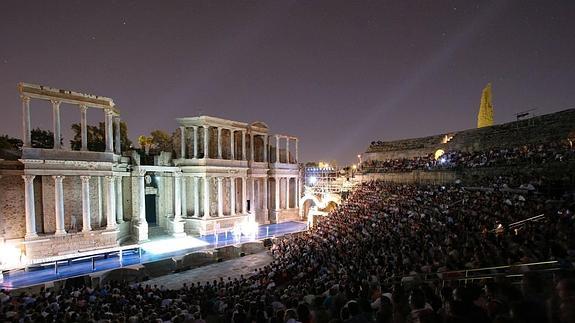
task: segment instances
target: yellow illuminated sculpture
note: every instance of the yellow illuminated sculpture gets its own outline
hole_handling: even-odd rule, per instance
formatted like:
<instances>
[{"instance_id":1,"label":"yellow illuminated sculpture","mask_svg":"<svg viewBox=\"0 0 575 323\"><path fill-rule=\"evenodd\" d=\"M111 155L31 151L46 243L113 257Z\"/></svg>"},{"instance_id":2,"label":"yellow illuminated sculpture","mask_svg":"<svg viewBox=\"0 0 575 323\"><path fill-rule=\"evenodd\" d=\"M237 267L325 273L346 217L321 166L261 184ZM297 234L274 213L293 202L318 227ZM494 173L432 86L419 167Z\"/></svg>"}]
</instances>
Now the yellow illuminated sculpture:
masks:
<instances>
[{"instance_id":1,"label":"yellow illuminated sculpture","mask_svg":"<svg viewBox=\"0 0 575 323\"><path fill-rule=\"evenodd\" d=\"M486 87L483 89L480 106L478 115L477 120L477 127L479 128L493 125L493 118L494 114L492 102L492 92L491 83L488 83Z\"/></svg>"}]
</instances>

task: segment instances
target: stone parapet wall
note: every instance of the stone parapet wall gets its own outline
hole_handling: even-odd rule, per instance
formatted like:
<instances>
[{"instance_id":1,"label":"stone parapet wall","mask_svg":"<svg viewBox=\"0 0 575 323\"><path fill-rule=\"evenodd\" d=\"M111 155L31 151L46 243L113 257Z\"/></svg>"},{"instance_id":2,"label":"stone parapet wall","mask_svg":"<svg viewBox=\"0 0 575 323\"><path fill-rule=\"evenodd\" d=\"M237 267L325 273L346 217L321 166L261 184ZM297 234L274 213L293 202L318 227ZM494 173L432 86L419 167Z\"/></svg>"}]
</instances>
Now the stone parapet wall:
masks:
<instances>
[{"instance_id":1,"label":"stone parapet wall","mask_svg":"<svg viewBox=\"0 0 575 323\"><path fill-rule=\"evenodd\" d=\"M405 158L420 157L433 153L438 149L449 150L457 150L469 152L502 148L564 140L575 135L575 108L528 119L491 126L418 138L381 142L373 142L367 150L364 156L364 160L381 160ZM445 136L452 137L448 142L443 143Z\"/></svg>"},{"instance_id":2,"label":"stone parapet wall","mask_svg":"<svg viewBox=\"0 0 575 323\"><path fill-rule=\"evenodd\" d=\"M31 240L25 242L26 255L28 259L36 259L71 254L95 249L113 247L118 245L116 241L117 233L106 231L94 231L87 234L81 233L74 233L61 236L39 236L38 238Z\"/></svg>"}]
</instances>

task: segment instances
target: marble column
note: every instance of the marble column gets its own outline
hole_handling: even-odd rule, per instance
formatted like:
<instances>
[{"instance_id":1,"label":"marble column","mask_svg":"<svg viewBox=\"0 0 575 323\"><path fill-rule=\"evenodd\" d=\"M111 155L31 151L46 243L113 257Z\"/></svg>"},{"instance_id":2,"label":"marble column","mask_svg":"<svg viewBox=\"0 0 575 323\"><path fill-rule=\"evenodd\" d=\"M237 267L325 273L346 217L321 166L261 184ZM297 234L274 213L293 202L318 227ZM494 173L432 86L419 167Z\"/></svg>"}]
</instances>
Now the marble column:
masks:
<instances>
[{"instance_id":1,"label":"marble column","mask_svg":"<svg viewBox=\"0 0 575 323\"><path fill-rule=\"evenodd\" d=\"M290 162L289 154L290 144L290 138L288 137L286 137L286 149L285 153L286 159L285 157L285 162L289 164Z\"/></svg>"},{"instance_id":2,"label":"marble column","mask_svg":"<svg viewBox=\"0 0 575 323\"><path fill-rule=\"evenodd\" d=\"M279 139L280 139L278 135L275 136L276 140L276 158L275 162L278 163L280 162L280 156L279 143Z\"/></svg>"},{"instance_id":3,"label":"marble column","mask_svg":"<svg viewBox=\"0 0 575 323\"><path fill-rule=\"evenodd\" d=\"M253 176L251 179L251 200L250 204L251 210L249 211L253 214L255 214L256 209L255 192L255 180L256 180Z\"/></svg>"},{"instance_id":4,"label":"marble column","mask_svg":"<svg viewBox=\"0 0 575 323\"><path fill-rule=\"evenodd\" d=\"M182 216L187 217L188 213L187 212L187 185L188 177L182 176L181 181L181 214Z\"/></svg>"},{"instance_id":5,"label":"marble column","mask_svg":"<svg viewBox=\"0 0 575 323\"><path fill-rule=\"evenodd\" d=\"M106 188L106 215L107 223L106 230L112 230L116 229L116 215L115 208L116 204L115 199L115 176L105 176Z\"/></svg>"},{"instance_id":6,"label":"marble column","mask_svg":"<svg viewBox=\"0 0 575 323\"><path fill-rule=\"evenodd\" d=\"M114 139L115 148L115 153L119 155L121 155L121 150L120 131L120 120L119 116L114 116L113 118L115 130Z\"/></svg>"},{"instance_id":7,"label":"marble column","mask_svg":"<svg viewBox=\"0 0 575 323\"><path fill-rule=\"evenodd\" d=\"M182 207L181 202L181 174L179 173L174 173L174 221L180 221L182 212L181 207Z\"/></svg>"},{"instance_id":8,"label":"marble column","mask_svg":"<svg viewBox=\"0 0 575 323\"><path fill-rule=\"evenodd\" d=\"M247 214L247 203L246 198L247 200L246 183L246 179L245 177L241 177L242 187L242 209L242 214Z\"/></svg>"},{"instance_id":9,"label":"marble column","mask_svg":"<svg viewBox=\"0 0 575 323\"><path fill-rule=\"evenodd\" d=\"M25 239L29 239L37 237L36 229L35 216L35 209L34 186L34 181L35 175L22 175L25 185L25 216L26 230Z\"/></svg>"},{"instance_id":10,"label":"marble column","mask_svg":"<svg viewBox=\"0 0 575 323\"><path fill-rule=\"evenodd\" d=\"M203 178L204 188L203 197L204 195L204 217L206 218L210 218L210 177L205 177Z\"/></svg>"},{"instance_id":11,"label":"marble column","mask_svg":"<svg viewBox=\"0 0 575 323\"><path fill-rule=\"evenodd\" d=\"M219 127L217 129L217 157L218 159L222 159L222 129L223 128Z\"/></svg>"},{"instance_id":12,"label":"marble column","mask_svg":"<svg viewBox=\"0 0 575 323\"><path fill-rule=\"evenodd\" d=\"M235 142L234 134L234 130L232 129L230 129L230 146L231 160L235 160L235 149L234 140Z\"/></svg>"},{"instance_id":13,"label":"marble column","mask_svg":"<svg viewBox=\"0 0 575 323\"><path fill-rule=\"evenodd\" d=\"M60 104L61 102L57 100L52 100L53 116L53 127L54 145L54 149L61 149L61 132L60 111Z\"/></svg>"},{"instance_id":14,"label":"marble column","mask_svg":"<svg viewBox=\"0 0 575 323\"><path fill-rule=\"evenodd\" d=\"M197 146L198 142L197 138L198 134L197 128L198 128L197 126L193 126L193 158L198 158L197 151Z\"/></svg>"},{"instance_id":15,"label":"marble column","mask_svg":"<svg viewBox=\"0 0 575 323\"><path fill-rule=\"evenodd\" d=\"M263 140L264 149L263 147L264 154L264 162L269 162L268 159L268 135L264 135Z\"/></svg>"},{"instance_id":16,"label":"marble column","mask_svg":"<svg viewBox=\"0 0 575 323\"><path fill-rule=\"evenodd\" d=\"M30 97L22 95L21 97L22 103L22 133L23 147L26 148L31 147L31 132L30 109Z\"/></svg>"},{"instance_id":17,"label":"marble column","mask_svg":"<svg viewBox=\"0 0 575 323\"><path fill-rule=\"evenodd\" d=\"M289 182L290 184L290 178L288 177L285 178L286 182L286 194L285 199L286 197L285 207L286 209L290 209L290 193L289 191L290 187Z\"/></svg>"},{"instance_id":18,"label":"marble column","mask_svg":"<svg viewBox=\"0 0 575 323\"><path fill-rule=\"evenodd\" d=\"M252 134L250 134L250 155L251 155L250 159L251 161L255 161L254 156L255 155L254 153L255 149L254 144L254 135Z\"/></svg>"},{"instance_id":19,"label":"marble column","mask_svg":"<svg viewBox=\"0 0 575 323\"><path fill-rule=\"evenodd\" d=\"M206 159L210 157L209 152L209 135L210 137L209 130L209 126L203 126L204 128L204 136L203 140L204 146L204 159Z\"/></svg>"},{"instance_id":20,"label":"marble column","mask_svg":"<svg viewBox=\"0 0 575 323\"><path fill-rule=\"evenodd\" d=\"M246 155L246 140L245 135L246 137L246 132L242 130L241 132L242 142L242 160L247 160Z\"/></svg>"},{"instance_id":21,"label":"marble column","mask_svg":"<svg viewBox=\"0 0 575 323\"><path fill-rule=\"evenodd\" d=\"M262 195L263 199L263 206L264 210L268 211L268 179L269 178L265 177L263 179L263 191Z\"/></svg>"},{"instance_id":22,"label":"marble column","mask_svg":"<svg viewBox=\"0 0 575 323\"><path fill-rule=\"evenodd\" d=\"M86 105L80 105L81 119L81 151L86 151L88 150L87 145L87 107Z\"/></svg>"},{"instance_id":23,"label":"marble column","mask_svg":"<svg viewBox=\"0 0 575 323\"><path fill-rule=\"evenodd\" d=\"M278 211L280 210L280 177L274 177L275 187L275 210Z\"/></svg>"},{"instance_id":24,"label":"marble column","mask_svg":"<svg viewBox=\"0 0 575 323\"><path fill-rule=\"evenodd\" d=\"M82 198L82 232L90 232L92 229L91 225L90 212L90 182L91 176L80 176L82 184L81 185L82 190L81 194Z\"/></svg>"},{"instance_id":25,"label":"marble column","mask_svg":"<svg viewBox=\"0 0 575 323\"><path fill-rule=\"evenodd\" d=\"M105 152L113 152L113 141L112 120L112 115L110 111L106 109L105 111L104 109L105 117L105 135L106 147Z\"/></svg>"},{"instance_id":26,"label":"marble column","mask_svg":"<svg viewBox=\"0 0 575 323\"><path fill-rule=\"evenodd\" d=\"M223 216L223 187L222 183L223 179L222 177L217 177L217 202L218 212L218 216L221 217Z\"/></svg>"},{"instance_id":27,"label":"marble column","mask_svg":"<svg viewBox=\"0 0 575 323\"><path fill-rule=\"evenodd\" d=\"M146 215L145 196L145 172L141 171L138 175L138 185L139 205L139 209L138 213L139 216L137 220L139 225L147 225Z\"/></svg>"},{"instance_id":28,"label":"marble column","mask_svg":"<svg viewBox=\"0 0 575 323\"><path fill-rule=\"evenodd\" d=\"M199 217L199 177L195 176L193 178L193 184L194 204L194 217Z\"/></svg>"},{"instance_id":29,"label":"marble column","mask_svg":"<svg viewBox=\"0 0 575 323\"><path fill-rule=\"evenodd\" d=\"M235 177L230 177L230 215L235 215L235 207L236 207L235 203L236 199L235 182Z\"/></svg>"},{"instance_id":30,"label":"marble column","mask_svg":"<svg viewBox=\"0 0 575 323\"><path fill-rule=\"evenodd\" d=\"M102 195L103 187L102 180L102 176L98 176L97 179L97 187L98 207L98 226L100 227L102 226L104 209L104 203Z\"/></svg>"},{"instance_id":31,"label":"marble column","mask_svg":"<svg viewBox=\"0 0 575 323\"><path fill-rule=\"evenodd\" d=\"M118 176L115 181L116 185L116 192L115 190L116 198L116 221L119 225L120 224L124 222L123 217L124 217L123 212L123 177L119 176Z\"/></svg>"},{"instance_id":32,"label":"marble column","mask_svg":"<svg viewBox=\"0 0 575 323\"><path fill-rule=\"evenodd\" d=\"M185 159L186 157L186 152L185 133L185 129L184 125L179 127L180 131L180 157L181 159Z\"/></svg>"},{"instance_id":33,"label":"marble column","mask_svg":"<svg viewBox=\"0 0 575 323\"><path fill-rule=\"evenodd\" d=\"M296 164L299 163L299 159L298 148L299 141L298 138L295 138L295 162Z\"/></svg>"},{"instance_id":34,"label":"marble column","mask_svg":"<svg viewBox=\"0 0 575 323\"><path fill-rule=\"evenodd\" d=\"M63 182L64 176L53 176L55 187L54 185L55 206L56 228L55 235L64 235L66 234L64 218L64 205L63 186Z\"/></svg>"}]
</instances>

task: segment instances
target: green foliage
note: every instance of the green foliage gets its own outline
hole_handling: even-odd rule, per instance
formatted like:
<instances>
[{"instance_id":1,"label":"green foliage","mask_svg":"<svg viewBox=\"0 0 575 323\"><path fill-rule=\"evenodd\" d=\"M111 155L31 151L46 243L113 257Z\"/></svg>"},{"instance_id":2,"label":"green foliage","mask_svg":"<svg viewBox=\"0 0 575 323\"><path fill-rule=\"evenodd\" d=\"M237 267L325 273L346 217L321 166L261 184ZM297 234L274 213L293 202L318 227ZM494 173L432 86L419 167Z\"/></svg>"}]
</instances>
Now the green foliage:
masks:
<instances>
[{"instance_id":1,"label":"green foliage","mask_svg":"<svg viewBox=\"0 0 575 323\"><path fill-rule=\"evenodd\" d=\"M87 147L89 151L105 151L106 146L105 139L105 122L99 122L98 126L87 125ZM124 122L120 122L120 140L121 150L124 151L130 149L132 144L128 137L127 130L127 124ZM74 133L74 137L70 142L73 150L81 150L81 125L77 123L71 125L71 127Z\"/></svg>"},{"instance_id":2,"label":"green foliage","mask_svg":"<svg viewBox=\"0 0 575 323\"><path fill-rule=\"evenodd\" d=\"M171 152L173 151L173 142L172 138L169 134L164 131L160 130L155 130L150 133L152 140L152 144L154 148L160 151Z\"/></svg>"},{"instance_id":3,"label":"green foliage","mask_svg":"<svg viewBox=\"0 0 575 323\"><path fill-rule=\"evenodd\" d=\"M7 150L19 150L21 149L23 144L21 140L17 138L11 137L7 135L0 135L0 149Z\"/></svg>"},{"instance_id":4,"label":"green foliage","mask_svg":"<svg viewBox=\"0 0 575 323\"><path fill-rule=\"evenodd\" d=\"M36 128L31 131L31 146L34 148L38 148L53 149L54 145L54 136L52 131L48 130L43 130L39 128ZM63 141L61 137L61 145Z\"/></svg>"}]
</instances>

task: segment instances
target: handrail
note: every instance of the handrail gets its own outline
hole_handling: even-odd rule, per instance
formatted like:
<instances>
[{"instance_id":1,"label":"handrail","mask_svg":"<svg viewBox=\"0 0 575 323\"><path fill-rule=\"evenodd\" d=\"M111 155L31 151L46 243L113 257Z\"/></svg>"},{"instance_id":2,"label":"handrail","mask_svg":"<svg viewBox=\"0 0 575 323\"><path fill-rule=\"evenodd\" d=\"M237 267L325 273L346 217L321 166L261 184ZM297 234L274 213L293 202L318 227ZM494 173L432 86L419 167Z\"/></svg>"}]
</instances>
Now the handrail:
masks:
<instances>
[{"instance_id":1,"label":"handrail","mask_svg":"<svg viewBox=\"0 0 575 323\"><path fill-rule=\"evenodd\" d=\"M539 214L541 215L534 216L530 218L522 220L509 224L509 227L514 227L522 224L526 222L533 221L537 221L545 217L545 214Z\"/></svg>"}]
</instances>

